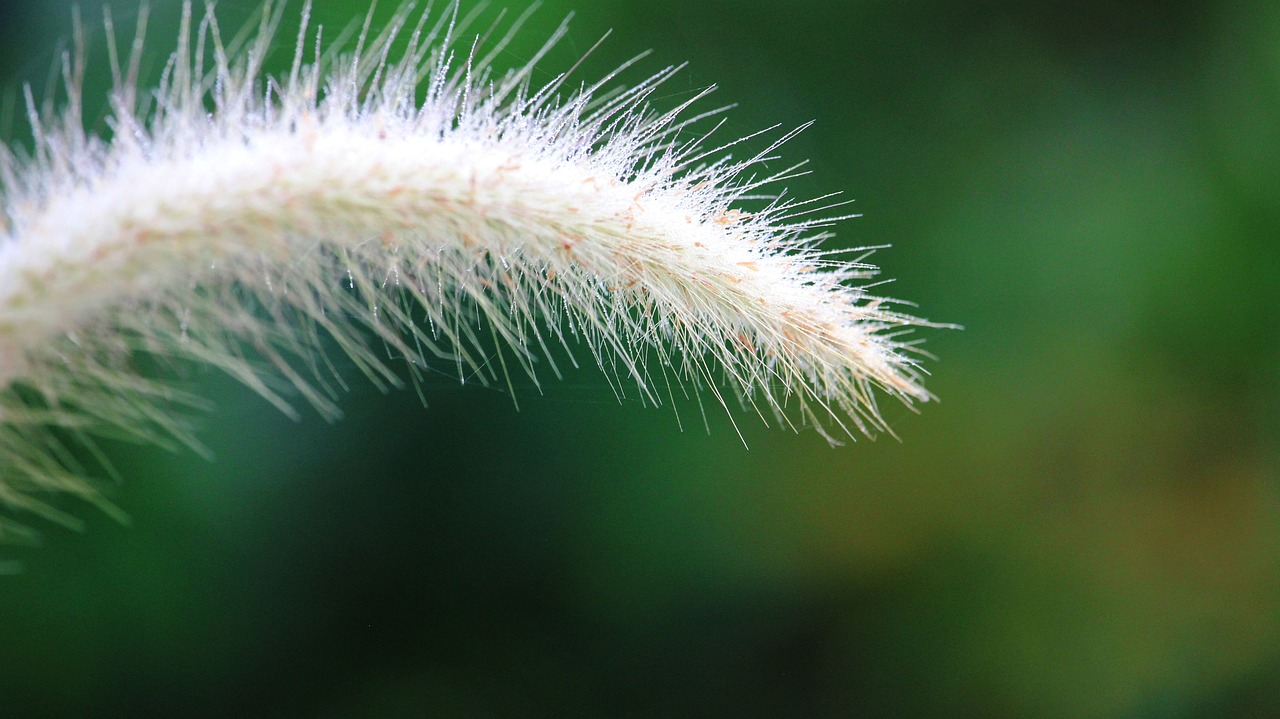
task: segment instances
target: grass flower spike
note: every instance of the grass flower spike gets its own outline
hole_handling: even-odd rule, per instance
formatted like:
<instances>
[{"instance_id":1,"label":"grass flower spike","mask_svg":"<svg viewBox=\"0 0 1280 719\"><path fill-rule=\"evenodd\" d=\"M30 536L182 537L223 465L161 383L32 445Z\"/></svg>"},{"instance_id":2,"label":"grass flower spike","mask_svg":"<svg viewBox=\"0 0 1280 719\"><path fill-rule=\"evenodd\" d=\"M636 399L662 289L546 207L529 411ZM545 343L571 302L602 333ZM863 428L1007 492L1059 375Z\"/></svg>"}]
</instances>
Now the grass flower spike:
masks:
<instances>
[{"instance_id":1,"label":"grass flower spike","mask_svg":"<svg viewBox=\"0 0 1280 719\"><path fill-rule=\"evenodd\" d=\"M154 91L139 88L145 17L130 48L118 46L109 15L105 24L114 83L105 138L87 132L81 109L82 50L62 59L65 102L39 102L25 92L32 140L0 151L0 504L59 517L47 495L66 490L100 501L80 462L94 435L197 444L180 417L199 402L160 380L169 361L209 363L237 378L289 413L294 392L332 418L343 372L321 347L339 347L358 370L383 387L399 384L429 363L451 362L460 373L497 381L514 372L559 374L553 357L586 352L623 388L656 403L691 389L727 406L741 402L771 422L811 424L844 434L884 431L876 393L910 402L930 399L904 331L922 323L862 287L875 268L822 251L825 200L794 201L776 188L798 168L773 169L773 153L789 134L747 159L730 159L728 142L712 139L718 110L699 110L704 93L670 110L653 109L648 99L677 70L670 67L626 89L610 89L616 78L578 87L568 73L535 85L532 72L564 29L523 67L503 74L492 65L515 31L464 39L456 7L441 14L403 8L384 32L364 30L329 48L305 19L288 72L272 77L263 70L283 9L269 4L254 31L225 39L210 11L199 17L187 5L178 44Z\"/></svg>"}]
</instances>

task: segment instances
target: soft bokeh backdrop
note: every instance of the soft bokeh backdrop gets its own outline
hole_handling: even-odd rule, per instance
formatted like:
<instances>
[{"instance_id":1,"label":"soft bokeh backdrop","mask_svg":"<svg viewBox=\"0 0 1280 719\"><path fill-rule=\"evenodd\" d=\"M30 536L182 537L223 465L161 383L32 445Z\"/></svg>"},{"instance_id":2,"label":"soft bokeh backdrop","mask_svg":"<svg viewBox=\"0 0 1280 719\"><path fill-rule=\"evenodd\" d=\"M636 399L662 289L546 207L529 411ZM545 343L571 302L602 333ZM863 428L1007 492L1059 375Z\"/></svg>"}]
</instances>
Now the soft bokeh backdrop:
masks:
<instances>
[{"instance_id":1,"label":"soft bokeh backdrop","mask_svg":"<svg viewBox=\"0 0 1280 719\"><path fill-rule=\"evenodd\" d=\"M0 580L0 716L489 716L1268 717L1280 714L1280 146L1280 4L1261 0L1041 2L681 0L546 1L502 61L519 65L572 9L572 33L545 64L548 79L614 29L580 75L588 80L649 48L644 70L691 62L655 101L669 106L710 83L733 104L726 135L817 120L783 154L813 162L792 190L806 196L842 189L865 217L840 224L838 243L893 246L876 254L895 295L919 302L922 315L967 329L926 332L938 405L885 408L899 437L830 448L816 435L767 428L740 412L729 418L689 402L673 410L617 400L589 365L558 382L507 388L459 387L446 368L426 386L427 409L409 392L384 396L359 383L343 401L344 421L286 420L249 392L206 371L187 377L219 406L200 434L217 459L111 445L123 482L111 495L134 519L129 528L70 504L89 524L82 534L42 524L43 546L0 548L13 574ZM68 3L0 0L0 97L13 101L23 80L41 86L71 28ZM157 72L176 28L176 3L153 0L150 71ZM333 30L365 12L368 2L321 0L316 18ZM232 27L251 14L253 1L221 0L218 15ZM0 102L2 138L22 141L21 113ZM117 24L130 28L137 4L114 0ZM99 61L89 88L100 97L108 77Z\"/></svg>"}]
</instances>

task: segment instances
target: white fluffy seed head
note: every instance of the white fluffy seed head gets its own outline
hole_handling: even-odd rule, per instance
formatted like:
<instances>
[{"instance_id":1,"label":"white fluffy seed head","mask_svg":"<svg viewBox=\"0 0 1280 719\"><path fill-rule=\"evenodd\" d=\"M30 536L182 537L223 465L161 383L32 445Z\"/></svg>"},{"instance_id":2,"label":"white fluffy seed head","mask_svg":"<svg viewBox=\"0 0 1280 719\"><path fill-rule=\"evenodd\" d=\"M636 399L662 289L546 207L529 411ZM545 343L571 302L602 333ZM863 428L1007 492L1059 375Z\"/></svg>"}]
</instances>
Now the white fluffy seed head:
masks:
<instances>
[{"instance_id":1,"label":"white fluffy seed head","mask_svg":"<svg viewBox=\"0 0 1280 719\"><path fill-rule=\"evenodd\" d=\"M404 357L411 373L442 358L491 381L545 361L557 375L551 345L589 353L601 367L657 404L677 386L711 393L721 405L737 399L767 419L868 433L886 429L874 400L877 391L908 403L930 399L904 330L925 324L860 286L876 269L818 249L822 228L839 218L805 219L830 206L776 196L753 213L742 208L796 171L765 169L783 136L758 155L735 161L712 135L696 98L670 111L654 110L647 100L676 69L666 69L629 88L609 91L605 82L569 90L566 75L538 87L530 79L543 51L517 70L499 74L490 63L508 40L489 48L459 40L455 11L413 13L406 5L382 34L364 33L346 55L307 39L305 19L289 74L271 78L261 69L282 9L268 4L254 40L226 44L211 13L197 20L187 4L178 45L156 90L146 94L137 85L142 29L128 54L109 46L115 77L107 141L87 133L80 112L81 51L63 59L67 105L58 111L28 101L35 151L0 150L0 503L52 514L38 494L55 489L97 498L86 473L53 438L103 434L196 445L175 412L198 401L136 370L145 355L210 363L241 380L287 411L279 376L330 417L339 373L319 346L334 341L363 373L384 387L401 382L386 357Z\"/></svg>"}]
</instances>

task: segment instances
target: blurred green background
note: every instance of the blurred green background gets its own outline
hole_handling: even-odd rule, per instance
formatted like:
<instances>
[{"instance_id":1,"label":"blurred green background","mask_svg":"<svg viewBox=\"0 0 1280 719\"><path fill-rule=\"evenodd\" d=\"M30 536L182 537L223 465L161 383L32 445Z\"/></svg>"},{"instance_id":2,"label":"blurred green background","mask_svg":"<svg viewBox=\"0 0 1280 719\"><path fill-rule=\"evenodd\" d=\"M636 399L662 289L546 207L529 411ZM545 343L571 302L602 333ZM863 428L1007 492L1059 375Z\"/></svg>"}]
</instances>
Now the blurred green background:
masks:
<instances>
[{"instance_id":1,"label":"blurred green background","mask_svg":"<svg viewBox=\"0 0 1280 719\"><path fill-rule=\"evenodd\" d=\"M965 324L965 331L926 331L936 406L884 408L899 437L830 448L812 431L794 435L735 413L747 450L727 417L710 411L708 435L695 404L658 409L616 399L592 367L537 388L518 380L514 391L457 385L446 368L426 385L427 409L409 391L385 396L360 383L343 399L344 421L287 420L249 392L209 372L190 378L219 408L200 422L216 461L144 448L110 447L125 482L111 492L133 527L68 504L90 525L82 534L42 525L43 546L0 549L22 571L0 579L0 716L251 716L1270 717L1280 715L1280 146L1280 4L1272 2L965 2L650 0L546 1L501 61L519 65L572 9L570 36L544 64L548 79L614 29L579 77L590 80L647 48L643 71L691 62L654 100L668 106L715 82L717 103L735 102L725 136L817 120L783 151L786 159L810 158L812 174L790 183L800 196L842 190L865 217L840 223L838 244L893 246L873 257L926 318ZM0 89L12 99L25 79L40 85L71 28L68 3L0 1ZM153 0L151 72L157 72L176 28L176 4ZM316 18L336 31L368 3L321 0ZM222 0L218 16L231 26L251 15L253 1ZM22 141L24 123L10 114L0 123L5 141ZM115 1L117 24L131 28L137 4ZM97 62L89 92L105 89L105 63Z\"/></svg>"}]
</instances>

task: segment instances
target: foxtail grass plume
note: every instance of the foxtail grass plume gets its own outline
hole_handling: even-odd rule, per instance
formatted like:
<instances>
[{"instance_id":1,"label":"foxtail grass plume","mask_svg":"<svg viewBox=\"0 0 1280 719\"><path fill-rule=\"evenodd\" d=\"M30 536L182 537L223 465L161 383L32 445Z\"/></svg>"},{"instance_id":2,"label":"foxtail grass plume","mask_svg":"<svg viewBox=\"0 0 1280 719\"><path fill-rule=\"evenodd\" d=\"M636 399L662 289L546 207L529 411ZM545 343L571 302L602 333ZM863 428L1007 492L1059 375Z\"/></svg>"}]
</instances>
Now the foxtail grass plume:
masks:
<instances>
[{"instance_id":1,"label":"foxtail grass plume","mask_svg":"<svg viewBox=\"0 0 1280 719\"><path fill-rule=\"evenodd\" d=\"M594 84L578 84L568 71L542 84L531 79L564 26L522 67L502 73L494 65L521 21L472 41L455 5L439 13L402 7L384 31L374 32L368 19L343 42L325 45L305 6L291 64L283 75L267 75L263 65L276 39L284 5L269 2L254 27L230 40L207 9L201 17L187 3L177 44L154 90L140 88L145 13L131 44L120 43L109 13L104 22L114 80L104 137L86 131L81 86L87 56L81 47L62 58L61 102L38 102L25 90L31 138L0 149L0 504L71 522L48 502L51 492L71 492L102 504L81 458L101 435L198 446L182 417L201 402L162 380L170 363L205 362L240 380L287 413L298 394L328 418L338 416L335 398L350 365L381 387L399 386L429 364L450 363L460 375L498 382L514 373L560 375L555 356L589 356L613 379L615 388L658 404L690 391L787 426L812 424L829 437L884 431L877 393L909 403L928 400L917 355L903 333L924 323L864 287L876 268L820 248L830 200L792 200L779 188L800 166L775 169L774 153L793 133L782 134L756 155L732 160L729 149L741 141L718 139L720 109L703 109L705 91L669 110L653 107L649 99L679 68L664 69L629 87L617 88L616 72Z\"/></svg>"}]
</instances>

